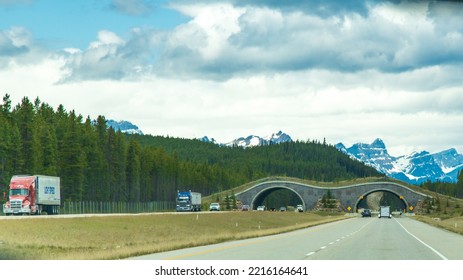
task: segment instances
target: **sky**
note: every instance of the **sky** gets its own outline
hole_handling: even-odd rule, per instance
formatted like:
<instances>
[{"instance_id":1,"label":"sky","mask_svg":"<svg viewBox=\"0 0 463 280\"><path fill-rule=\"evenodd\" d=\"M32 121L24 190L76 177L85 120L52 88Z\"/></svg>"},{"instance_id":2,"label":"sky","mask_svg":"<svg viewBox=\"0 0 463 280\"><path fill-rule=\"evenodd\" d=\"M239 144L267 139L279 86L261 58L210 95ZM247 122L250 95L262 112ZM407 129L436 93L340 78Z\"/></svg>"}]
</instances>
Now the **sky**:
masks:
<instances>
[{"instance_id":1,"label":"sky","mask_svg":"<svg viewBox=\"0 0 463 280\"><path fill-rule=\"evenodd\" d=\"M266 136L279 131L285 132L295 140L324 140L332 145L342 141L347 147L359 142L370 143L379 137L384 141L391 155L396 156L424 150L434 153L454 147L460 154L463 150L463 3L448 1L408 1L336 0L332 1L224 0L72 0L0 0L0 95L10 94L14 106L26 96L32 100L36 98L56 108L61 104L69 111L94 119L102 115L109 119L131 121L146 134L188 138L210 137L223 142L250 135Z\"/></svg>"}]
</instances>

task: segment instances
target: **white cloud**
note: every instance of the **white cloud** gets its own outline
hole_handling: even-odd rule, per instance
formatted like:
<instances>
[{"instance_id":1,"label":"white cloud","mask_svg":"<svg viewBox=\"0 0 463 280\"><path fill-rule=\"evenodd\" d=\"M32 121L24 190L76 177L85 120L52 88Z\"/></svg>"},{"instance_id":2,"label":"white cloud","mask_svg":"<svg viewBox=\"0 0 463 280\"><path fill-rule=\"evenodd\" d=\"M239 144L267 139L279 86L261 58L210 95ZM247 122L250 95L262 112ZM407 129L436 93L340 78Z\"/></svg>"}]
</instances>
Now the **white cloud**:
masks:
<instances>
[{"instance_id":1,"label":"white cloud","mask_svg":"<svg viewBox=\"0 0 463 280\"><path fill-rule=\"evenodd\" d=\"M206 43L198 49L203 59L207 61L218 58L222 53L223 49L227 47L229 37L239 31L238 20L239 16L244 12L242 9L237 9L227 4L223 5L200 6L193 6L179 7L179 10L194 18L189 22L185 28L191 28L194 30L198 30L205 35ZM181 40L185 44L190 38L186 37L182 37Z\"/></svg>"},{"instance_id":2,"label":"white cloud","mask_svg":"<svg viewBox=\"0 0 463 280\"><path fill-rule=\"evenodd\" d=\"M460 30L452 30L441 33L436 28L434 19L429 16L427 3L418 3L411 7L403 7L387 2L372 6L367 15L355 13L338 14L328 17L292 10L282 10L253 6L237 7L226 4L203 5L199 4L172 6L192 20L168 33L164 52L159 61L163 68L170 70L167 74L180 73L186 76L223 79L257 73L278 73L282 71L297 71L307 69L326 69L332 71L352 72L372 69L384 72L402 72L446 64L462 64L463 56L459 50L463 36Z\"/></svg>"},{"instance_id":3,"label":"white cloud","mask_svg":"<svg viewBox=\"0 0 463 280\"><path fill-rule=\"evenodd\" d=\"M139 72L143 72L151 67L145 62L150 45L142 45L148 41L143 39L144 35L140 36L139 30L135 29L132 34L135 35L130 42L127 42L116 34L107 30L103 30L98 33L97 40L90 43L88 48L82 51L75 49L69 48L65 50L67 61L63 67L65 75L62 77L61 82L75 82L87 80L116 80L126 78L130 78L134 75L138 75ZM137 41L142 39L142 43Z\"/></svg>"},{"instance_id":4,"label":"white cloud","mask_svg":"<svg viewBox=\"0 0 463 280\"><path fill-rule=\"evenodd\" d=\"M104 46L116 46L114 47L120 46L125 44L125 41L114 33L110 31L106 30L103 30L98 32L98 40L90 43L89 49L95 49Z\"/></svg>"},{"instance_id":5,"label":"white cloud","mask_svg":"<svg viewBox=\"0 0 463 280\"><path fill-rule=\"evenodd\" d=\"M370 142L378 137L383 138L394 153L407 149L412 150L426 149L434 151L455 147L462 152L461 142L463 114L457 110L446 110L462 104L461 89L440 89L427 92L402 91L398 92L383 88L379 89L351 85L348 76L339 88L329 82L339 79L343 74L316 70L270 76L260 75L249 78L235 78L227 81L181 80L153 76L137 81L91 81L76 83L55 84L60 75L64 60L48 58L38 65L11 65L8 71L0 71L0 80L5 81L2 90L12 95L14 102L19 102L23 95L34 99L38 94L41 100L55 107L62 103L67 109L95 118L101 114L108 118L129 120L135 123L146 133L192 138L207 135L223 142L251 134L266 135L281 129L296 139L326 139L330 143L344 142L349 144L361 141ZM366 72L361 74L366 81L372 73ZM357 80L359 76L351 77ZM313 85L312 80L318 81Z\"/></svg>"},{"instance_id":6,"label":"white cloud","mask_svg":"<svg viewBox=\"0 0 463 280\"><path fill-rule=\"evenodd\" d=\"M406 8L387 2L371 7L367 15L355 13L337 14L327 17L291 10L282 10L253 6L237 7L228 3L171 5L175 9L192 19L167 32L144 28L134 28L129 37L124 38L110 31L99 31L97 41L91 43L89 48L71 58L66 67L70 74L69 81L78 80L120 79L153 73L169 77L224 80L237 77L317 69L347 73L372 70L387 73L397 73L420 70L436 66L463 65L463 55L459 48L463 43L463 32L457 29L440 32L433 18L428 15L428 5L421 3L413 4L412 8Z\"/></svg>"},{"instance_id":7,"label":"white cloud","mask_svg":"<svg viewBox=\"0 0 463 280\"><path fill-rule=\"evenodd\" d=\"M31 41L31 33L25 29L21 27L13 27L9 29L4 31L0 30L0 57L12 57L23 54L28 52L30 47Z\"/></svg>"},{"instance_id":8,"label":"white cloud","mask_svg":"<svg viewBox=\"0 0 463 280\"><path fill-rule=\"evenodd\" d=\"M459 14L450 15L453 29L434 19L442 10L428 10L426 5L413 10L414 14L391 3L372 6L368 13L338 13L331 15L261 6L234 6L228 3L195 4L172 6L192 19L170 30L160 31L145 27L135 28L126 36L102 29L86 49L67 48L60 53L44 53L38 50L30 33L22 28L0 31L0 76L3 91L9 93L18 103L25 94L32 99L39 95L41 100L55 107L62 103L67 109L95 118L99 115L135 123L146 133L192 138L207 135L223 142L251 134L264 135L281 130L300 140L326 138L329 143L343 142L347 145L357 142L372 142L376 137L383 138L393 154L424 149L435 151L455 147L462 153L463 85L461 78L462 55L458 47L463 45Z\"/></svg>"}]
</instances>

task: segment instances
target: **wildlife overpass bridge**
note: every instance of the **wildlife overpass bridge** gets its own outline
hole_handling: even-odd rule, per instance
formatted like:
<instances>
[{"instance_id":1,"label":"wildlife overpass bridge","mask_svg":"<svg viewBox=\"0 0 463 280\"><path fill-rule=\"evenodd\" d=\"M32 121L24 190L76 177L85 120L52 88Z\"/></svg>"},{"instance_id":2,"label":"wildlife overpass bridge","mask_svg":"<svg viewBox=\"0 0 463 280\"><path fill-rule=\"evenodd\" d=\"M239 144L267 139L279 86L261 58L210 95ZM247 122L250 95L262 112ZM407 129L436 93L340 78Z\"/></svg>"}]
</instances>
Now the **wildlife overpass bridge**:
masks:
<instances>
[{"instance_id":1,"label":"wildlife overpass bridge","mask_svg":"<svg viewBox=\"0 0 463 280\"><path fill-rule=\"evenodd\" d=\"M329 190L333 198L337 199L341 204L344 210L357 212L358 205L369 195L376 192L387 192L394 195L403 202L404 208L408 211L413 211L419 204L427 199L432 199L432 196L419 192L398 183L390 182L373 182L356 184L339 187L320 187L292 181L286 181L277 180L273 181L268 181L259 183L235 195L238 200L243 204L249 204L251 209L255 209L262 204L266 197L273 192L282 189L286 189L295 193L300 198L305 210L313 210L325 194L326 196Z\"/></svg>"}]
</instances>

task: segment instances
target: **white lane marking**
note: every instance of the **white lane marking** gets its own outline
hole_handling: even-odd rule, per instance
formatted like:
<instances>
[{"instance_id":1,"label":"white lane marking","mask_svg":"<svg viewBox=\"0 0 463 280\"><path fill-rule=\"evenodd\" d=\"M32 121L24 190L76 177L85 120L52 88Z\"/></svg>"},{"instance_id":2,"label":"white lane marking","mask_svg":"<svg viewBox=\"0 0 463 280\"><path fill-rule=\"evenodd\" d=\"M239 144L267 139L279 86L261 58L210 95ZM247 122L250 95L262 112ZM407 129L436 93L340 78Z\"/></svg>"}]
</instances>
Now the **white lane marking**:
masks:
<instances>
[{"instance_id":1,"label":"white lane marking","mask_svg":"<svg viewBox=\"0 0 463 280\"><path fill-rule=\"evenodd\" d=\"M359 232L368 225L368 224L372 222L370 220L368 223L364 225L356 231L340 238L341 239L336 239L336 241L332 242L330 242L327 246L323 246L321 247L317 250L313 252L306 254L306 256L309 256L314 254L322 250L327 248L328 246L332 245L336 242L338 242Z\"/></svg>"},{"instance_id":2,"label":"white lane marking","mask_svg":"<svg viewBox=\"0 0 463 280\"><path fill-rule=\"evenodd\" d=\"M398 220L394 218L395 221L410 235L418 241L427 247L436 254L442 259L444 260L448 260L445 256L429 245L414 235L405 228Z\"/></svg>"}]
</instances>

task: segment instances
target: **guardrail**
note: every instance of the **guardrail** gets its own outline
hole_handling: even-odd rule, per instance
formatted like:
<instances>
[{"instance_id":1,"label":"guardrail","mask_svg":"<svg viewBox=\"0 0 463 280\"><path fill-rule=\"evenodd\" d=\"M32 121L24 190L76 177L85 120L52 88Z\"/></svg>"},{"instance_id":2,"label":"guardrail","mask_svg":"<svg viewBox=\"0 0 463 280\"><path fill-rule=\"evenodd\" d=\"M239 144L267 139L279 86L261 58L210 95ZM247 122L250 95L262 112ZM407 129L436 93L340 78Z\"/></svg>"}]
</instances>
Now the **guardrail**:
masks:
<instances>
[{"instance_id":1,"label":"guardrail","mask_svg":"<svg viewBox=\"0 0 463 280\"><path fill-rule=\"evenodd\" d=\"M113 202L91 201L84 201L76 202L66 201L60 208L60 214L87 214L110 213L147 213L151 212L174 211L175 209L175 202L169 201L136 202ZM0 210L3 215L3 204L1 204Z\"/></svg>"}]
</instances>

